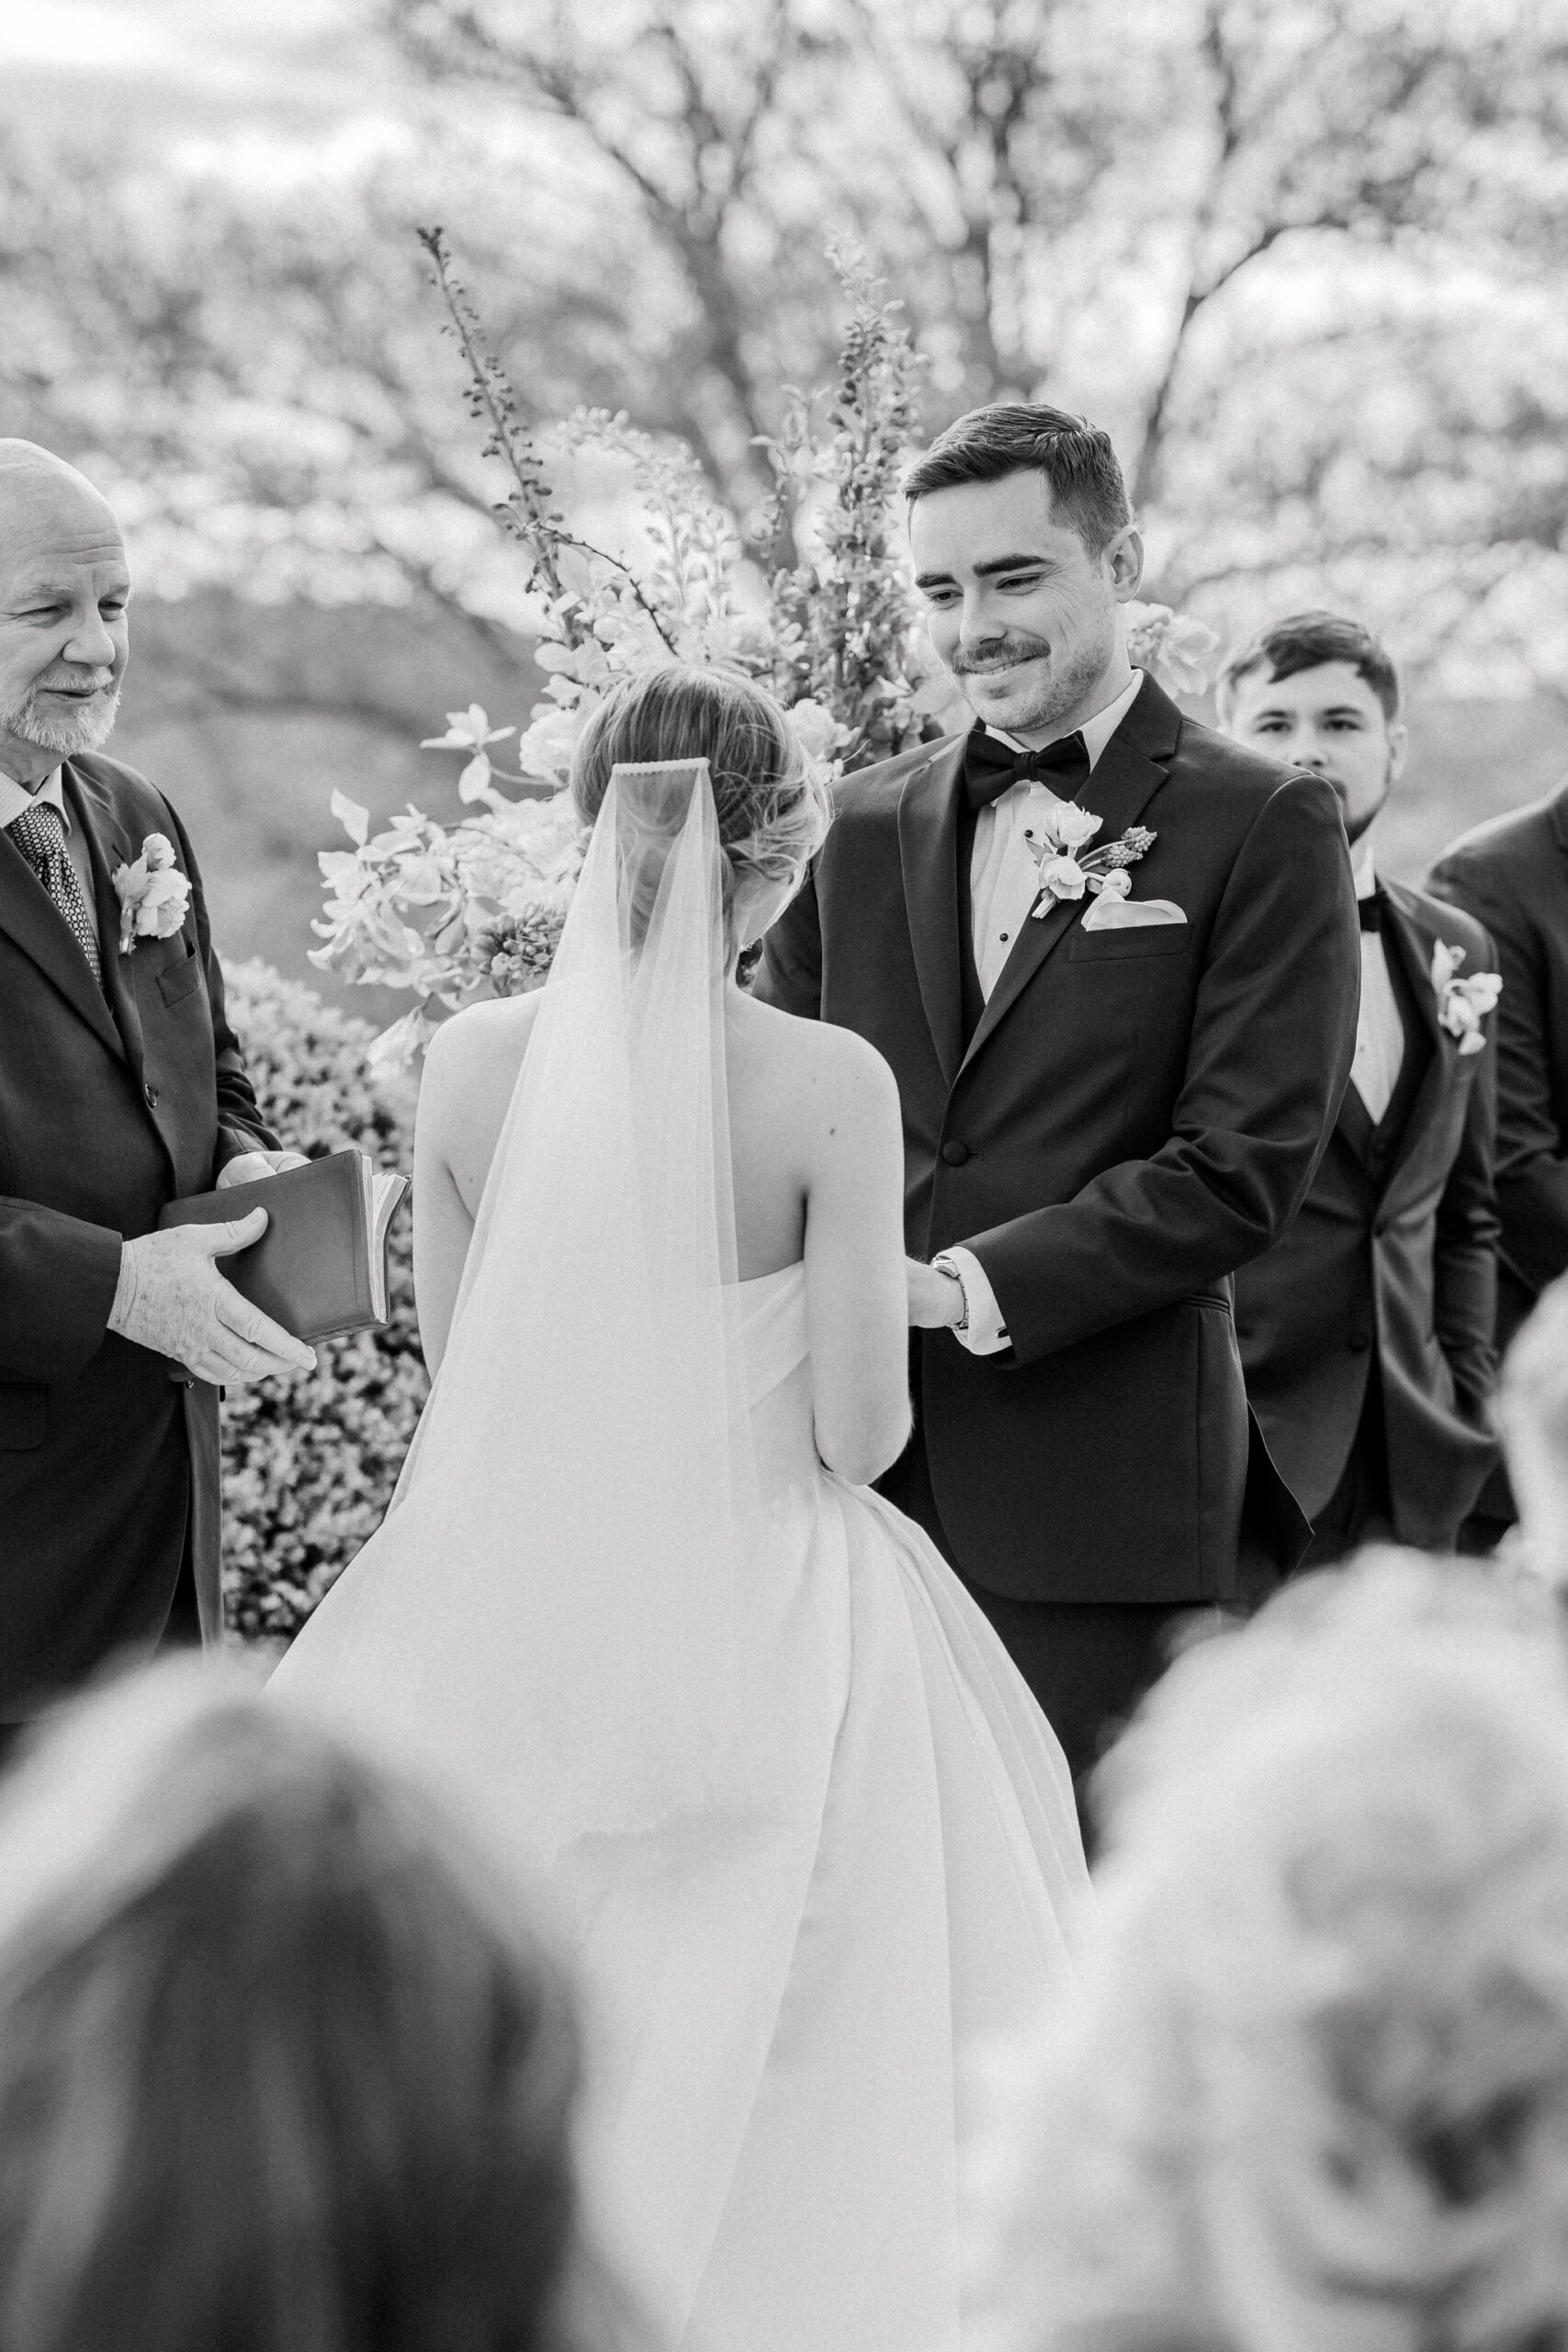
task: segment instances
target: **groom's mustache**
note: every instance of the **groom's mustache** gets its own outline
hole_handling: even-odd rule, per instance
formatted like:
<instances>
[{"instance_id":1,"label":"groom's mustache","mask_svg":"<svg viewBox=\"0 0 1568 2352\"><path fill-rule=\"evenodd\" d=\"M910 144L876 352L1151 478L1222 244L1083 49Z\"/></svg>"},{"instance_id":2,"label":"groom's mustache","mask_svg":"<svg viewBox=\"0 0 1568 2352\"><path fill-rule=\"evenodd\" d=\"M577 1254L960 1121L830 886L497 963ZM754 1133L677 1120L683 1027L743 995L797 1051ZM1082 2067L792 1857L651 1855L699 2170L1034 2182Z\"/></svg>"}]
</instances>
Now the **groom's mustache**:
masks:
<instances>
[{"instance_id":1,"label":"groom's mustache","mask_svg":"<svg viewBox=\"0 0 1568 2352\"><path fill-rule=\"evenodd\" d=\"M1018 631L967 650L960 647L953 654L951 664L953 673L962 675L1006 668L1049 656L1049 642L1028 633Z\"/></svg>"}]
</instances>

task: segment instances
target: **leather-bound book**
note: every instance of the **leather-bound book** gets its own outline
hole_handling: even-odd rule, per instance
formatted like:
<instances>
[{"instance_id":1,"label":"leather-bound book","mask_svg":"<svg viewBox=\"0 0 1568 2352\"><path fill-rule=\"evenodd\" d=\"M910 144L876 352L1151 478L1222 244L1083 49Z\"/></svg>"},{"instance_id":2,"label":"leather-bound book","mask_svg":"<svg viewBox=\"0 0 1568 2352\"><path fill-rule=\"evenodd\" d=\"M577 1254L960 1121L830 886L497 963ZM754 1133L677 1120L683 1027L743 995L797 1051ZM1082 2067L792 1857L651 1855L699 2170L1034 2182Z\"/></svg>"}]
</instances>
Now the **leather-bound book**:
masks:
<instances>
[{"instance_id":1,"label":"leather-bound book","mask_svg":"<svg viewBox=\"0 0 1568 2352\"><path fill-rule=\"evenodd\" d=\"M352 1148L310 1161L302 1168L169 1203L159 1216L161 1228L181 1224L238 1222L258 1205L268 1211L267 1229L254 1245L218 1261L220 1272L248 1299L295 1337L308 1343L385 1324L388 1312L388 1250L390 1222L408 1188L405 1178L377 1170L367 1155Z\"/></svg>"}]
</instances>

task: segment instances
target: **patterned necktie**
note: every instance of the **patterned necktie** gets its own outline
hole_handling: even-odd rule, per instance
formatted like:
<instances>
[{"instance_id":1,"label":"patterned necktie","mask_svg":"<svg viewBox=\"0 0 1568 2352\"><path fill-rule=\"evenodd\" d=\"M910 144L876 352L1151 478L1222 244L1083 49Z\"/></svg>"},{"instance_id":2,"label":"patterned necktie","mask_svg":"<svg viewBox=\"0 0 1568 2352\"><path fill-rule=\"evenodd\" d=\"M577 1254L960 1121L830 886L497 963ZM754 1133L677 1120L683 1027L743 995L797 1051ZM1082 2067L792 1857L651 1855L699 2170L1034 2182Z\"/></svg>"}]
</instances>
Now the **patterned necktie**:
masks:
<instances>
[{"instance_id":1,"label":"patterned necktie","mask_svg":"<svg viewBox=\"0 0 1568 2352\"><path fill-rule=\"evenodd\" d=\"M964 786L970 807L977 812L1021 780L1044 782L1063 798L1072 798L1087 780L1091 769L1082 733L1074 732L1036 751L1016 751L977 724L966 740L964 752Z\"/></svg>"},{"instance_id":2,"label":"patterned necktie","mask_svg":"<svg viewBox=\"0 0 1568 2352\"><path fill-rule=\"evenodd\" d=\"M63 817L51 802L37 802L9 825L8 833L58 910L82 950L98 985L102 988L103 975L99 947L80 885L65 849Z\"/></svg>"}]
</instances>

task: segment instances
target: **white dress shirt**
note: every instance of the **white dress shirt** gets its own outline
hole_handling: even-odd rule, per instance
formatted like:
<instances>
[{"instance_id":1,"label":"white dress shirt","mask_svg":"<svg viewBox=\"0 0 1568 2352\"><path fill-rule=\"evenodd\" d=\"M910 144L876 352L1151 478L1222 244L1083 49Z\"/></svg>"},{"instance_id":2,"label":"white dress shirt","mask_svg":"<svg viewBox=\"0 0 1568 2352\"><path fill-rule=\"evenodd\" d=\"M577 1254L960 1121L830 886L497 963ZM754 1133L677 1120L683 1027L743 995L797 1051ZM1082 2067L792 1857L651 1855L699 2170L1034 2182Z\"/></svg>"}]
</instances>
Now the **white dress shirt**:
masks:
<instances>
[{"instance_id":1,"label":"white dress shirt","mask_svg":"<svg viewBox=\"0 0 1568 2352\"><path fill-rule=\"evenodd\" d=\"M0 773L0 830L6 829L39 802L47 802L58 808L63 822L65 852L79 884L85 910L96 938L100 938L92 867L85 842L73 822L63 794L62 771L58 768L32 791L4 773Z\"/></svg>"},{"instance_id":2,"label":"white dress shirt","mask_svg":"<svg viewBox=\"0 0 1568 2352\"><path fill-rule=\"evenodd\" d=\"M973 948L982 995L988 1000L1020 932L1039 896L1038 858L1043 817L1061 800L1044 783L1031 778L1011 786L977 815L970 871ZM1081 729L1091 772L1139 691L1143 673L1135 671L1129 684L1113 702L1085 723ZM994 729L999 740L1018 750L1027 748Z\"/></svg>"},{"instance_id":3,"label":"white dress shirt","mask_svg":"<svg viewBox=\"0 0 1568 2352\"><path fill-rule=\"evenodd\" d=\"M1361 931L1361 989L1351 1080L1375 1126L1382 1118L1392 1099L1403 1062L1404 1047L1404 1025L1389 973L1382 932ZM1352 872L1359 901L1370 898L1377 887L1371 835L1363 835L1352 850Z\"/></svg>"},{"instance_id":4,"label":"white dress shirt","mask_svg":"<svg viewBox=\"0 0 1568 2352\"><path fill-rule=\"evenodd\" d=\"M1039 895L1038 848L1043 817L1061 797L1036 779L1013 784L977 816L970 871L973 948L982 994L987 1001ZM992 1285L975 1255L957 1246L942 1253L961 1273L966 1306L966 1329L953 1335L974 1354L992 1354L1010 1344ZM1114 700L1080 728L1091 773L1140 690L1144 673L1134 671L1131 682ZM992 730L1016 749L1026 748L999 730Z\"/></svg>"}]
</instances>

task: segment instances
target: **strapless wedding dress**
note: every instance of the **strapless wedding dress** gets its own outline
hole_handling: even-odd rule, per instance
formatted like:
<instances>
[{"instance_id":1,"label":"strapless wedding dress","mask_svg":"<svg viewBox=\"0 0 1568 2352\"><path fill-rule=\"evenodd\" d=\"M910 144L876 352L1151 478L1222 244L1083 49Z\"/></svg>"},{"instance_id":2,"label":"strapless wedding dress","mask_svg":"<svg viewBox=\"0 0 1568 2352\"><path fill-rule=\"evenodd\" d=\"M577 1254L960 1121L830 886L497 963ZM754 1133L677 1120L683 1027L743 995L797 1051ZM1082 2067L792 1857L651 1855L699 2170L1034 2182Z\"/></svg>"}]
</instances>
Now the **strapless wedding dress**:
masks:
<instances>
[{"instance_id":1,"label":"strapless wedding dress","mask_svg":"<svg viewBox=\"0 0 1568 2352\"><path fill-rule=\"evenodd\" d=\"M673 2341L696 2352L958 2352L963 2337L958 2235L962 2158L987 2054L1041 2028L1067 1994L1090 1896L1069 1780L1058 1745L987 1621L921 1531L876 1496L825 1472L815 1451L803 1266L734 1287L762 1505L749 1638L751 1737L734 1803L641 1835L585 1839L546 1893L576 1951L588 1993L592 2082L582 2144L588 2208L641 2278ZM529 1862L529 1791L513 1752L516 1644L527 1642L528 1529L520 1525L502 1594L494 1569L443 1552L439 1465L433 1465L332 1590L276 1673L276 1687L362 1721L442 1777Z\"/></svg>"}]
</instances>

